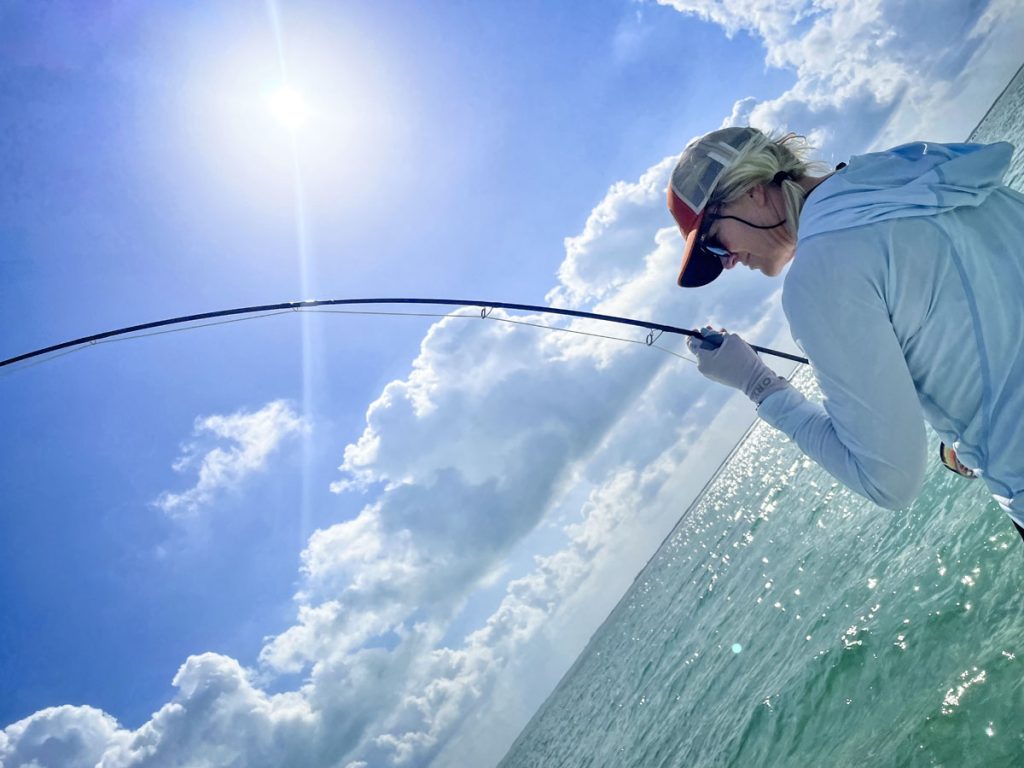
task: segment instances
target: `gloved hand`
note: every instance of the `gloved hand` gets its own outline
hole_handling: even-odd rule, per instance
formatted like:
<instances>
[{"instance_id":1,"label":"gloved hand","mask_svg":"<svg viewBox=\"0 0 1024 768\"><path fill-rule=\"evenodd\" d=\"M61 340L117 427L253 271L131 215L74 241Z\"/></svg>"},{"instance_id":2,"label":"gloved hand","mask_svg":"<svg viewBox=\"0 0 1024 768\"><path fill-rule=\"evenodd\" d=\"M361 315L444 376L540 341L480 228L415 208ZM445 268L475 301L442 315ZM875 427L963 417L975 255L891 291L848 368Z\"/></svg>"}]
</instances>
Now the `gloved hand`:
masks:
<instances>
[{"instance_id":1,"label":"gloved hand","mask_svg":"<svg viewBox=\"0 0 1024 768\"><path fill-rule=\"evenodd\" d=\"M687 341L688 348L697 358L699 371L708 379L742 390L757 406L771 394L790 386L788 381L774 372L760 359L755 351L738 336L724 331L714 331L709 325L701 330L705 340L690 336Z\"/></svg>"}]
</instances>

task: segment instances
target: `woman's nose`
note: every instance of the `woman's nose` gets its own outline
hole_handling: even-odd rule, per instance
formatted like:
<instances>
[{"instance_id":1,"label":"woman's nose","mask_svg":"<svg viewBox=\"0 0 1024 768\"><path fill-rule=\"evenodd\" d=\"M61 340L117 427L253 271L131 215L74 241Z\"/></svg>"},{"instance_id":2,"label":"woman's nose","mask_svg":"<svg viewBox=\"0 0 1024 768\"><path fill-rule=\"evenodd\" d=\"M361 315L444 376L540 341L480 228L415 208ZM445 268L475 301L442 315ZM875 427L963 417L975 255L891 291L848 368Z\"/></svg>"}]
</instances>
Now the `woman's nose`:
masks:
<instances>
[{"instance_id":1,"label":"woman's nose","mask_svg":"<svg viewBox=\"0 0 1024 768\"><path fill-rule=\"evenodd\" d=\"M724 269L731 269L735 266L737 262L737 258L735 254L730 253L728 256L721 257L722 263Z\"/></svg>"}]
</instances>

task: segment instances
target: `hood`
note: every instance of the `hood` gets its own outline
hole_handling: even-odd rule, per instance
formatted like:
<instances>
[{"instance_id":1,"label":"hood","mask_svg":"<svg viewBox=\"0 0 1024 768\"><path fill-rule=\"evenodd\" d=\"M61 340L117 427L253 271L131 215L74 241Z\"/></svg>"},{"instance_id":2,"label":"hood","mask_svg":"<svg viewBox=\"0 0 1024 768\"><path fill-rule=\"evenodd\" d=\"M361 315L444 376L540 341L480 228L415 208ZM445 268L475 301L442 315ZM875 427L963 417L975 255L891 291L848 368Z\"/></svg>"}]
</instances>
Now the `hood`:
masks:
<instances>
[{"instance_id":1,"label":"hood","mask_svg":"<svg viewBox=\"0 0 1024 768\"><path fill-rule=\"evenodd\" d=\"M802 211L799 224L799 240L824 233L892 219L936 215L959 207L980 205L994 189L1000 187L1013 154L1013 146L1005 142L989 144L947 144L915 142L881 152L853 156L846 167L819 185L808 198Z\"/></svg>"}]
</instances>

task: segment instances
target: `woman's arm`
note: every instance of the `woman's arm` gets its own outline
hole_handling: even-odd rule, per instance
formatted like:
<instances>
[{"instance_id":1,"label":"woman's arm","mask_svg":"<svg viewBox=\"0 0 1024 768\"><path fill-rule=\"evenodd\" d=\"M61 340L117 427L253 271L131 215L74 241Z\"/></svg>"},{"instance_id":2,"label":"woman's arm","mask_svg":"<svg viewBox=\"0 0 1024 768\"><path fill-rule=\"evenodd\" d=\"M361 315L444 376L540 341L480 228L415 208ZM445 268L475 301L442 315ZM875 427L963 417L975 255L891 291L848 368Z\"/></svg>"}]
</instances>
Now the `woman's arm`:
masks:
<instances>
[{"instance_id":1,"label":"woman's arm","mask_svg":"<svg viewBox=\"0 0 1024 768\"><path fill-rule=\"evenodd\" d=\"M891 509L905 508L915 499L923 484L927 453L924 421L916 390L889 316L879 275L871 275L870 263L878 259L859 259L855 253L819 258L805 253L797 257L805 262L792 268L785 287L783 303L793 335L810 359L825 399L823 407L809 402L791 386L766 398L758 409L759 416L791 437L802 450L842 483L881 506Z\"/></svg>"}]
</instances>

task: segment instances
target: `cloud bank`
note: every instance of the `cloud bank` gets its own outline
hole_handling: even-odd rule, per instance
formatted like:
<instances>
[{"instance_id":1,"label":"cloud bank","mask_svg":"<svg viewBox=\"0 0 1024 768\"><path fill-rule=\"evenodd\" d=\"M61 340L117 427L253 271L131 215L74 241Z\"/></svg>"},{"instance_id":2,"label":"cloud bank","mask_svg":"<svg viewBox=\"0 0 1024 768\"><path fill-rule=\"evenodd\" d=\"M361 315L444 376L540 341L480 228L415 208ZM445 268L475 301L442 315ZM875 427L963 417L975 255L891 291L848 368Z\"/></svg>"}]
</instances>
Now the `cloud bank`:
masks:
<instances>
[{"instance_id":1,"label":"cloud bank","mask_svg":"<svg viewBox=\"0 0 1024 768\"><path fill-rule=\"evenodd\" d=\"M730 35L746 31L764 43L766 65L791 71L797 76L794 85L778 97L762 101L750 98L739 99L725 123L784 128L806 134L821 146L837 152L836 161L846 159L846 154L922 139L956 142L965 138L1021 64L1019 41L1024 38L1024 17L1016 0L965 3L960 0L938 0L926 4L893 0L832 0L823 3L810 0L655 0L659 4L716 23Z\"/></svg>"},{"instance_id":2,"label":"cloud bank","mask_svg":"<svg viewBox=\"0 0 1024 768\"><path fill-rule=\"evenodd\" d=\"M38 712L0 732L0 762L6 765L192 766L329 766L484 765L497 760L753 415L752 407L719 388L708 388L688 362L647 346L516 326L495 322L449 318L431 328L407 377L389 384L367 411L365 430L344 450L336 493L374 493L356 517L313 533L303 553L295 625L266 642L254 669L219 654L192 655L179 669L173 698L136 731L91 707L59 707ZM924 137L962 139L987 106L964 96L954 121L928 126L957 89L996 95L986 73L1003 72L1020 24L1009 1L970 6L950 1L931 6L925 22L898 2L670 2L677 10L713 21L730 32L748 31L764 42L767 64L794 71L796 84L773 100L740 99L726 121L799 129L826 146L861 152L876 143ZM594 209L581 233L566 240L566 255L547 300L555 304L688 325L706 321L726 325L757 344L790 347L774 289L758 275L737 273L683 300L673 284L681 244L664 211L664 190L673 158L665 158L633 182L618 182ZM196 436L230 440L230 449L187 448L177 466L200 466L195 487L159 499L167 514L193 514L259 467L279 442L303 429L294 414L278 402L258 412L197 421ZM496 593L492 607L469 632L451 633L480 591ZM565 322L564 330L609 332L585 321ZM274 694L289 675L301 676L295 689ZM662 338L657 343L680 353L680 342ZM961 49L947 45L969 30ZM550 318L520 318L551 325Z\"/></svg>"},{"instance_id":3,"label":"cloud bank","mask_svg":"<svg viewBox=\"0 0 1024 768\"><path fill-rule=\"evenodd\" d=\"M64 707L58 720L46 710L6 728L0 754L6 765L31 764L32 748L58 744L84 762L105 768L169 764L275 766L284 764L398 766L449 760L441 752L457 748L460 725L486 701L513 660L522 657L577 600L600 619L677 518L687 487L679 483L679 465L690 461L696 478L711 471L754 414L748 402L733 402L722 388L709 391L689 361L646 345L641 329L626 343L566 332L544 332L497 319L446 318L429 331L407 378L390 383L368 410L363 435L345 449L337 492L356 493L382 488L355 518L313 533L302 555L302 582L295 625L265 643L256 668L244 669L235 659L208 653L187 658L174 680L176 696L134 732L89 707ZM553 290L597 311L672 319L680 313L677 290L671 280L681 246L679 234L665 224L660 201L671 163L666 159L635 182L615 185L570 246L576 270ZM283 403L272 403L259 411L198 419L195 436L231 440L230 449L187 446L176 467L199 467L199 481L169 509L196 509L261 467L280 441L303 427ZM735 329L768 344L784 331L777 313L761 313L766 300L758 276L737 274L728 289L714 288L688 303L686 311L700 317L725 317L725 294L741 298L747 309L729 313ZM447 631L480 585L501 588L495 607L474 630L446 639ZM591 631L579 626L565 633L553 675L570 663ZM293 691L271 694L275 681L298 673L304 682ZM590 321L559 323L564 331L609 331ZM623 253L647 254L638 260L612 264L610 241ZM681 340L659 339L659 345L679 353ZM550 318L517 318L550 325Z\"/></svg>"}]
</instances>

